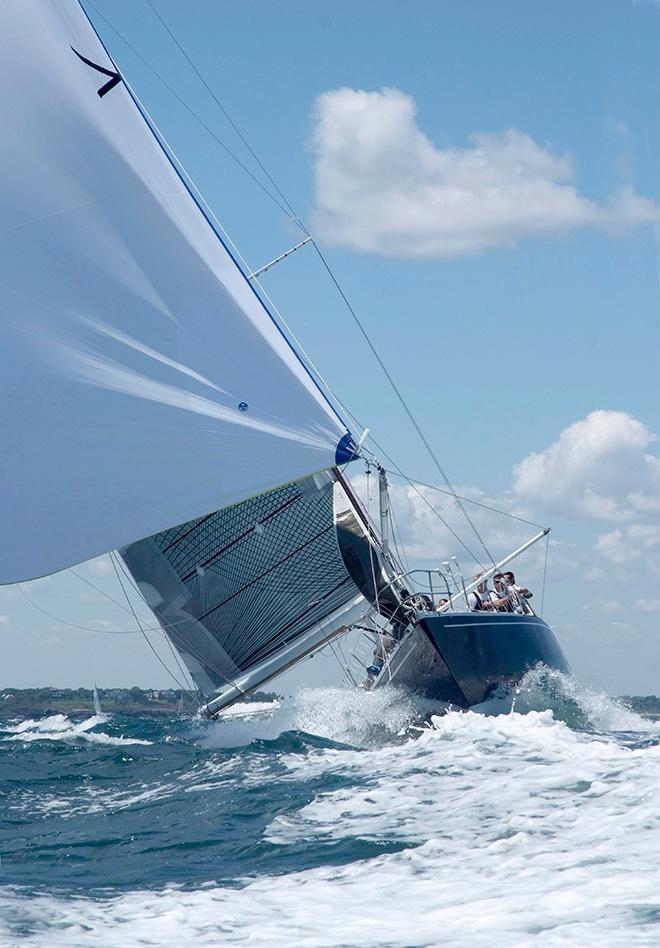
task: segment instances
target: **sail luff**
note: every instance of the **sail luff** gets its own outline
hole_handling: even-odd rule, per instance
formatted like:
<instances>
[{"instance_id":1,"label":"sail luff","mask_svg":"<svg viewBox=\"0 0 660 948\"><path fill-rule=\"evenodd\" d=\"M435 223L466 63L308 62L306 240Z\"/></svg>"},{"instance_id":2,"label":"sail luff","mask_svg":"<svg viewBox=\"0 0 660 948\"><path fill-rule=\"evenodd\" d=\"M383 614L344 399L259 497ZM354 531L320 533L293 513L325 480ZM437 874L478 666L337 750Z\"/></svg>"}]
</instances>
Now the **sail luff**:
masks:
<instances>
[{"instance_id":1,"label":"sail luff","mask_svg":"<svg viewBox=\"0 0 660 948\"><path fill-rule=\"evenodd\" d=\"M147 112L132 86L127 80L112 57L105 43L81 0L77 0L90 26L102 47L124 84L135 106L152 135L192 200L251 291L294 355L331 410L348 432L349 428L317 378L311 371L294 344L256 289L252 279L256 274L246 273L229 245L215 224L187 173L182 171L183 166L170 147L151 115Z\"/></svg>"}]
</instances>

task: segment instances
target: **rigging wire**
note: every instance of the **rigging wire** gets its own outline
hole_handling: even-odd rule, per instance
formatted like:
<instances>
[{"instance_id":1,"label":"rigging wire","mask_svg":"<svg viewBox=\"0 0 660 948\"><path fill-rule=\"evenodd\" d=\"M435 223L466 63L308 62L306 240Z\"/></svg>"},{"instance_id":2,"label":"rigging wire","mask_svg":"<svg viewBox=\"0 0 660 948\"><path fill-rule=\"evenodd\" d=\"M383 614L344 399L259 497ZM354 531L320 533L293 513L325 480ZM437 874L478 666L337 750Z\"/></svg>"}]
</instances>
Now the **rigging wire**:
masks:
<instances>
[{"instance_id":1,"label":"rigging wire","mask_svg":"<svg viewBox=\"0 0 660 948\"><path fill-rule=\"evenodd\" d=\"M116 605L124 611L130 614L130 610L124 605L104 590L97 586L81 574L76 571L73 567L69 567L68 571L80 580L88 585L101 595L103 596Z\"/></svg>"},{"instance_id":2,"label":"rigging wire","mask_svg":"<svg viewBox=\"0 0 660 948\"><path fill-rule=\"evenodd\" d=\"M191 58L156 8L151 0L145 0L180 52L186 60L195 74L242 142L263 173L288 209L293 219L297 220L297 216L292 206L250 144L201 73Z\"/></svg>"},{"instance_id":3,"label":"rigging wire","mask_svg":"<svg viewBox=\"0 0 660 948\"><path fill-rule=\"evenodd\" d=\"M139 596L141 601L149 608L143 594L134 580L126 568L122 560L115 553L115 562L113 562L116 571L116 561L118 560L121 569L125 577ZM186 680L187 671L182 665L179 657L168 635L163 631L164 637L168 645L176 664L184 678ZM195 690L198 695L202 694L198 689L190 687L190 691ZM130 601L129 604L135 617L136 614ZM113 555L112 552L110 555L112 560ZM123 590L125 595L127 591Z\"/></svg>"},{"instance_id":4,"label":"rigging wire","mask_svg":"<svg viewBox=\"0 0 660 948\"><path fill-rule=\"evenodd\" d=\"M204 654L189 641L186 641L186 648L192 656L216 674L225 682L230 685L237 691L244 695L244 691L235 681L230 678ZM150 608L137 584L125 567L121 559L119 559L120 566L127 580L148 608ZM189 617L175 622L162 622L162 629L158 630L165 632L170 628L180 624L187 624L191 621ZM185 677L186 671L181 665L178 654L168 636L164 635L178 666L181 670ZM207 703L207 698L197 686L188 690L194 691L202 702Z\"/></svg>"},{"instance_id":5,"label":"rigging wire","mask_svg":"<svg viewBox=\"0 0 660 948\"><path fill-rule=\"evenodd\" d=\"M336 277L322 251L294 210L288 200L283 198L293 214L292 219L311 242L323 266L391 387L397 399L401 405L466 520L491 562L495 561L478 529L462 503L431 445L411 410L399 387L392 376ZM280 202L258 179L201 118L175 91L91 2L86 1L113 31L138 58L169 90L249 176L285 214L290 212ZM230 119L227 111L202 77L190 58L162 19L156 12L151 2L147 0L151 8L155 13L213 99L239 135L269 179L273 180L260 160L234 122ZM325 384L326 389L336 398L330 387ZM282 194L279 188L275 185L278 193ZM473 558L478 559L468 550ZM458 541L467 549L462 541Z\"/></svg>"},{"instance_id":6,"label":"rigging wire","mask_svg":"<svg viewBox=\"0 0 660 948\"><path fill-rule=\"evenodd\" d=\"M135 610L125 588L115 561L115 557L113 553L109 553L117 579L140 631L145 641L160 664L180 688L187 691L191 690L189 686L183 685L181 683L161 657L149 639Z\"/></svg>"},{"instance_id":7,"label":"rigging wire","mask_svg":"<svg viewBox=\"0 0 660 948\"><path fill-rule=\"evenodd\" d=\"M81 625L62 618L51 613L36 603L28 594L21 583L15 583L16 586L27 601L38 611L49 618L57 622L82 631L106 634L137 634L137 629L123 629L119 630L111 629L100 629Z\"/></svg>"},{"instance_id":8,"label":"rigging wire","mask_svg":"<svg viewBox=\"0 0 660 948\"><path fill-rule=\"evenodd\" d=\"M540 529L545 529L544 525L533 522L504 510L464 496L459 495L461 500L466 503L494 512L503 516ZM422 486L439 493L442 493L449 496L453 496L451 491L445 490L436 486L400 473L401 472L386 470L386 472L395 476L403 477L409 483L413 483Z\"/></svg>"},{"instance_id":9,"label":"rigging wire","mask_svg":"<svg viewBox=\"0 0 660 948\"><path fill-rule=\"evenodd\" d=\"M479 531L467 512L426 436L411 410L399 387L392 376L340 284L316 241L312 238L311 242L331 280L337 290L369 348L389 383L396 397L414 428L445 483L454 497L457 504L490 560L495 564L494 560Z\"/></svg>"},{"instance_id":10,"label":"rigging wire","mask_svg":"<svg viewBox=\"0 0 660 948\"><path fill-rule=\"evenodd\" d=\"M168 90L177 100L196 120L228 155L253 181L282 212L290 216L289 210L278 199L222 140L214 131L186 102L175 90L137 50L94 4L91 0L85 0L86 5L92 8L99 17L119 38L125 45L142 63Z\"/></svg>"},{"instance_id":11,"label":"rigging wire","mask_svg":"<svg viewBox=\"0 0 660 948\"><path fill-rule=\"evenodd\" d=\"M75 623L54 614L43 608L26 592L21 583L15 583L16 586L25 598L38 612L59 623L86 632L106 634L137 634L138 630L134 628L128 629L101 629ZM143 624L143 630L163 634L166 630L188 622L188 618L161 624L155 626ZM68 568L76 577L86 582L120 608L130 614L130 610L103 590L91 583L71 568Z\"/></svg>"},{"instance_id":12,"label":"rigging wire","mask_svg":"<svg viewBox=\"0 0 660 948\"><path fill-rule=\"evenodd\" d=\"M187 640L186 648L191 655L208 668L213 671L224 681L229 684L242 694L246 693L216 665L209 660L200 650L195 648L191 642ZM137 584L120 558L119 562L125 577L148 608L150 608ZM165 635L166 641L179 668L185 677L186 669L182 666L177 652L168 635ZM187 624L191 621L189 617L173 622L162 622L162 631L166 632L170 628L180 624ZM195 687L188 690L194 690L198 698L206 703L206 697L199 688Z\"/></svg>"},{"instance_id":13,"label":"rigging wire","mask_svg":"<svg viewBox=\"0 0 660 948\"><path fill-rule=\"evenodd\" d=\"M392 522L392 537L395 550L398 559L406 571L410 572L410 566L400 532L394 509L394 505L390 505L390 509Z\"/></svg>"},{"instance_id":14,"label":"rigging wire","mask_svg":"<svg viewBox=\"0 0 660 948\"><path fill-rule=\"evenodd\" d=\"M451 526L448 522L421 491L415 482L408 477L379 443L374 439L372 439L381 452L393 466L396 470L392 473L398 473L403 479L407 481L412 488L422 501L441 522L474 561L478 564L481 569L485 569L480 559L467 545Z\"/></svg>"}]
</instances>

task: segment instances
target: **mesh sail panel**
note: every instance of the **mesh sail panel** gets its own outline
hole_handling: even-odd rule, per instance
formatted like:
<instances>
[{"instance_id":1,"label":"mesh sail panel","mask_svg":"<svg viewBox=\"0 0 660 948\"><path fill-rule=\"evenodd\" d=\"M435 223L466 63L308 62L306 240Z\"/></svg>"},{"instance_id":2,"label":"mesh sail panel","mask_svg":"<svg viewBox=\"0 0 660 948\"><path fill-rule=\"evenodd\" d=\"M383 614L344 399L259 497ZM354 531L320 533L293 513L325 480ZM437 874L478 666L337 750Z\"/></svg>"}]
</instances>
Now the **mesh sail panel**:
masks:
<instances>
[{"instance_id":1,"label":"mesh sail panel","mask_svg":"<svg viewBox=\"0 0 660 948\"><path fill-rule=\"evenodd\" d=\"M140 589L183 658L201 690L207 694L273 656L320 621L360 593L345 567L337 542L333 504L333 481L329 475L319 475L272 491L157 534L122 549L121 554Z\"/></svg>"}]
</instances>

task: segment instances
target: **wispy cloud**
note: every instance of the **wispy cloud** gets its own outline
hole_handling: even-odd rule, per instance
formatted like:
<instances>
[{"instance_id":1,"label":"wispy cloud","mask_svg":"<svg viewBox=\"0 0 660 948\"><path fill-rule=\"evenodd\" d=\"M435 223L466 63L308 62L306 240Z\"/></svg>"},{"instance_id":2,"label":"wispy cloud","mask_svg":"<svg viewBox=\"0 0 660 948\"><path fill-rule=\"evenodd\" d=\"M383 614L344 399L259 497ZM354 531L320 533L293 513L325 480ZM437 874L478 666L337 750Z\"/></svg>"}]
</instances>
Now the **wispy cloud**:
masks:
<instances>
[{"instance_id":1,"label":"wispy cloud","mask_svg":"<svg viewBox=\"0 0 660 948\"><path fill-rule=\"evenodd\" d=\"M415 100L399 90L390 88L370 92L344 88L323 93L316 101L311 142L314 158L316 210L315 230L329 242L369 252L405 257L453 257L508 245L528 236L558 233L585 226L618 229L660 220L660 208L626 183L603 205L580 194L575 184L572 157L558 153L514 127L499 133L474 132L467 148L436 147L417 125Z\"/></svg>"},{"instance_id":2,"label":"wispy cloud","mask_svg":"<svg viewBox=\"0 0 660 948\"><path fill-rule=\"evenodd\" d=\"M655 599L639 598L633 603L633 607L637 610L648 613L655 613L660 612L660 599Z\"/></svg>"}]
</instances>

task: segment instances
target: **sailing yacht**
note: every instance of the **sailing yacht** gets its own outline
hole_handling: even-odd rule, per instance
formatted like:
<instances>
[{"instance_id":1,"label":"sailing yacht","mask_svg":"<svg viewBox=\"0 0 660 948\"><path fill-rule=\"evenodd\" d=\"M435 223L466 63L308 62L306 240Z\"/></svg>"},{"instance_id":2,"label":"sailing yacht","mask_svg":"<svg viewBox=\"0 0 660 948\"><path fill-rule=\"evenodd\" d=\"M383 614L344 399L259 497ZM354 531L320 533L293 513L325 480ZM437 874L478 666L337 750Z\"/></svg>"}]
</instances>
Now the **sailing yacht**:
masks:
<instances>
[{"instance_id":1,"label":"sailing yacht","mask_svg":"<svg viewBox=\"0 0 660 948\"><path fill-rule=\"evenodd\" d=\"M212 214L108 53L78 0L5 0L0 11L0 75L4 109L0 180L3 203L0 262L4 306L0 334L0 374L5 408L0 500L6 544L0 550L0 583L17 583L59 571L106 552L118 551L121 564L190 672L205 715L214 715L353 628L365 628L382 657L366 686L405 685L460 706L474 705L539 662L565 670L566 662L549 627L531 611L470 613L465 607L476 582L464 583L450 565L421 575L404 571L388 545L388 483L381 467L381 523L373 523L347 476L347 466L360 458L378 464L268 307L257 283L236 261ZM483 571L486 578L510 561L511 556Z\"/></svg>"}]
</instances>

